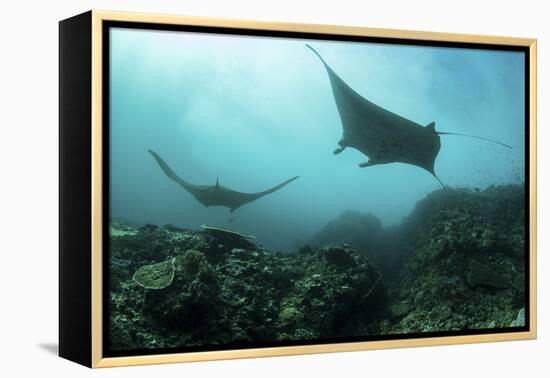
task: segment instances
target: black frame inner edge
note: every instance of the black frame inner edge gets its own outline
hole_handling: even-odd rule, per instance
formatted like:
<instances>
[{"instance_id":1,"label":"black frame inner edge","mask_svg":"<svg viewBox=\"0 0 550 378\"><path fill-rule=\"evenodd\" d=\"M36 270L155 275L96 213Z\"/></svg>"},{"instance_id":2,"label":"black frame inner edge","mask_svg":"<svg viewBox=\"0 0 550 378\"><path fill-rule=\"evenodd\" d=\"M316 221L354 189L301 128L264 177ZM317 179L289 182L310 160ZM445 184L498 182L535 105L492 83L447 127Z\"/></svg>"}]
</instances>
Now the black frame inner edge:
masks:
<instances>
[{"instance_id":1,"label":"black frame inner edge","mask_svg":"<svg viewBox=\"0 0 550 378\"><path fill-rule=\"evenodd\" d=\"M103 134L102 141L103 145L102 168L103 173L102 202L103 215L102 224L104 237L102 241L103 259L102 295L103 311L102 317L103 327L102 344L103 358L162 354L261 348L280 346L299 346L353 342L416 339L453 336L499 334L514 332L528 332L530 328L530 178L530 62L529 46L522 46L458 42L449 42L380 37L356 36L303 32L275 31L221 27L181 25L172 25L142 22L112 21L102 21L102 92L102 103L103 109L102 120ZM238 342L221 345L206 345L166 348L121 350L109 350L109 288L110 276L109 263L110 255L109 234L110 206L110 91L110 28L120 28L163 31L189 32L230 35L319 40L330 41L377 43L386 44L476 49L524 52L525 75L525 107L524 111L525 137L525 178L524 195L525 231L524 235L525 291L525 326L503 328L429 332L388 335L370 335L351 337L327 338L311 340L272 342Z\"/></svg>"}]
</instances>

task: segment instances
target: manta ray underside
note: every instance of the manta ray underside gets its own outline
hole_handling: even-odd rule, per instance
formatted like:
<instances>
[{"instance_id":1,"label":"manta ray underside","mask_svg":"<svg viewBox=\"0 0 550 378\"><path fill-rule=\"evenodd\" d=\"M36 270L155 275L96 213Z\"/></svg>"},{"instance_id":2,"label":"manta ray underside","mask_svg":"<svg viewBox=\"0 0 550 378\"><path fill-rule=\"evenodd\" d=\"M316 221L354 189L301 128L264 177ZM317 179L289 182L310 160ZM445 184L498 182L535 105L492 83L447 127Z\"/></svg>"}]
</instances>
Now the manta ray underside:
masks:
<instances>
[{"instance_id":1,"label":"manta ray underside","mask_svg":"<svg viewBox=\"0 0 550 378\"><path fill-rule=\"evenodd\" d=\"M435 161L441 147L440 134L466 136L481 139L499 144L509 148L512 147L490 139L471 135L435 131L435 122L423 126L383 108L364 98L343 81L330 67L316 50L306 44L319 58L323 64L328 74L333 94L341 120L343 128L343 137L338 143L339 147L333 153L338 154L348 147L356 148L370 159L358 165L362 167L366 167L397 162L409 164L422 168L432 174L442 186L444 186L437 176L434 170Z\"/></svg>"},{"instance_id":2,"label":"manta ray underside","mask_svg":"<svg viewBox=\"0 0 550 378\"><path fill-rule=\"evenodd\" d=\"M239 192L226 187L219 184L217 179L215 185L196 185L188 182L179 177L155 151L148 150L155 159L165 174L171 179L177 183L194 196L194 198L206 207L211 206L221 206L229 208L231 212L248 203L256 200L264 196L272 193L282 188L291 182L299 178L298 175L280 184L261 192L249 193Z\"/></svg>"}]
</instances>

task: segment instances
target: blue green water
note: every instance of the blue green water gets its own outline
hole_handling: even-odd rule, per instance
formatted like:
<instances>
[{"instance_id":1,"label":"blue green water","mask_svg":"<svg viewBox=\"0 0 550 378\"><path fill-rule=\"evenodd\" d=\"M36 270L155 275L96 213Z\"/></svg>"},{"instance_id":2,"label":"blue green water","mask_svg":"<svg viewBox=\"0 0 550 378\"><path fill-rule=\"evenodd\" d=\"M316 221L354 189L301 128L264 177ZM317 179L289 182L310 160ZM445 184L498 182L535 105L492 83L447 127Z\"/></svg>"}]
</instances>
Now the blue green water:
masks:
<instances>
[{"instance_id":1,"label":"blue green water","mask_svg":"<svg viewBox=\"0 0 550 378\"><path fill-rule=\"evenodd\" d=\"M484 188L491 185L523 182L524 175L524 55L516 52L321 41L122 29L111 30L110 92L111 216L138 224L171 224L195 230L203 224L224 225L255 236L269 248L286 250L313 236L321 227L348 209L374 214L386 225L398 224L426 194L441 187L432 175L417 167L398 163L361 168L357 165L367 159L359 151L349 148L338 156L332 153L342 135L342 127L327 75L321 63L304 45L310 43L345 82L374 103L423 125L435 121L437 130L477 135L498 140L512 146L512 150L490 143L465 137L443 136L435 169L442 182L452 187ZM242 207L231 214L226 207L205 207L163 174L147 149L155 150L183 178L193 183L214 185L218 176L222 185L244 192L261 191L297 175L302 177L281 190Z\"/></svg>"}]
</instances>

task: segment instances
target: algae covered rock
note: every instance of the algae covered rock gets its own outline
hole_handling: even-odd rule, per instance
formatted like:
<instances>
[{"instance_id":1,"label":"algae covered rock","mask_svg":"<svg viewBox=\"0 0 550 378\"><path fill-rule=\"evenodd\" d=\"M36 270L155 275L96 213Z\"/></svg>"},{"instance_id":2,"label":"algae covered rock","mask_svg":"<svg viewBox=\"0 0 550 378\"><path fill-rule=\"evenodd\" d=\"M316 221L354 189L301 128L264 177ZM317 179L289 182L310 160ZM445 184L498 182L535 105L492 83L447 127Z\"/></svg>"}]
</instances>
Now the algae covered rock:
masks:
<instances>
[{"instance_id":1,"label":"algae covered rock","mask_svg":"<svg viewBox=\"0 0 550 378\"><path fill-rule=\"evenodd\" d=\"M525 277L524 273L518 273L514 278L512 282L512 286L516 291L520 293L524 292L525 288Z\"/></svg>"},{"instance_id":2,"label":"algae covered rock","mask_svg":"<svg viewBox=\"0 0 550 378\"><path fill-rule=\"evenodd\" d=\"M321 249L323 255L326 261L337 266L344 267L352 267L356 265L356 262L353 256L351 248L348 247L350 246L346 244L341 247L335 246L328 246Z\"/></svg>"},{"instance_id":3,"label":"algae covered rock","mask_svg":"<svg viewBox=\"0 0 550 378\"><path fill-rule=\"evenodd\" d=\"M208 262L203 253L195 250L188 250L180 253L172 259L174 270L174 277L172 285L161 291L156 291L150 294L147 299L149 303L146 312L168 327L183 327L191 329L196 327L202 322L209 320L217 314L219 309L216 307L221 304L218 297L219 291L219 283L213 267Z\"/></svg>"},{"instance_id":4,"label":"algae covered rock","mask_svg":"<svg viewBox=\"0 0 550 378\"><path fill-rule=\"evenodd\" d=\"M407 315L413 308L412 304L410 302L406 301L402 301L394 303L391 306L391 311L394 316L398 318L401 318Z\"/></svg>"},{"instance_id":5,"label":"algae covered rock","mask_svg":"<svg viewBox=\"0 0 550 378\"><path fill-rule=\"evenodd\" d=\"M202 225L201 228L205 230L205 232L220 236L223 238L234 239L255 239L256 237L252 235L246 234L223 227L219 226L209 225Z\"/></svg>"},{"instance_id":6,"label":"algae covered rock","mask_svg":"<svg viewBox=\"0 0 550 378\"><path fill-rule=\"evenodd\" d=\"M223 277L222 282L221 297L226 304L225 319L233 338L237 340L277 340L277 324L281 301L293 285L293 281L299 277L295 267L291 263L292 259L288 256L277 254L257 247L253 249L234 248L226 255L226 259L217 265L217 272L219 277Z\"/></svg>"},{"instance_id":7,"label":"algae covered rock","mask_svg":"<svg viewBox=\"0 0 550 378\"><path fill-rule=\"evenodd\" d=\"M131 349L134 344L131 334L131 327L128 327L129 323L125 317L119 315L117 316L112 316L110 320L109 335L109 339L111 344L117 346L117 349Z\"/></svg>"},{"instance_id":8,"label":"algae covered rock","mask_svg":"<svg viewBox=\"0 0 550 378\"><path fill-rule=\"evenodd\" d=\"M468 273L467 278L468 284L472 286L483 286L490 287L498 289L505 289L510 287L511 285L510 279L507 277L497 273L487 266L478 262L474 260L470 264Z\"/></svg>"},{"instance_id":9,"label":"algae covered rock","mask_svg":"<svg viewBox=\"0 0 550 378\"><path fill-rule=\"evenodd\" d=\"M525 308L521 308L523 309L520 309L517 315L517 317L510 325L510 327L524 327L525 325Z\"/></svg>"},{"instance_id":10,"label":"algae covered rock","mask_svg":"<svg viewBox=\"0 0 550 378\"><path fill-rule=\"evenodd\" d=\"M386 294L381 275L368 261L365 257L360 255L347 245L343 246L328 246L308 253L303 251L301 264L304 268L304 275L294 283L294 287L282 302L279 317L282 334L278 339L294 339L305 333L318 338L375 333L379 331L375 325L376 321L384 317L388 313Z\"/></svg>"},{"instance_id":11,"label":"algae covered rock","mask_svg":"<svg viewBox=\"0 0 550 378\"><path fill-rule=\"evenodd\" d=\"M399 235L394 228L384 228L380 219L369 213L362 213L351 210L346 210L339 215L336 219L330 221L323 227L310 239L308 243L316 248L320 248L331 245L334 246L347 244L352 246L359 254L367 256L371 262L384 276L386 280L392 279L395 274L395 266L398 265L402 257L402 252L399 243Z\"/></svg>"},{"instance_id":12,"label":"algae covered rock","mask_svg":"<svg viewBox=\"0 0 550 378\"><path fill-rule=\"evenodd\" d=\"M121 222L111 222L110 225L109 230L109 234L111 238L114 238L127 235L132 236L136 235L138 231L135 229Z\"/></svg>"},{"instance_id":13,"label":"algae covered rock","mask_svg":"<svg viewBox=\"0 0 550 378\"><path fill-rule=\"evenodd\" d=\"M170 285L174 279L175 269L175 257L162 262L143 266L137 270L133 276L133 280L141 286L147 289L162 289Z\"/></svg>"},{"instance_id":14,"label":"algae covered rock","mask_svg":"<svg viewBox=\"0 0 550 378\"><path fill-rule=\"evenodd\" d=\"M296 323L300 323L304 317L304 314L299 310L294 307L283 307L279 314L279 318L283 326L290 324Z\"/></svg>"}]
</instances>

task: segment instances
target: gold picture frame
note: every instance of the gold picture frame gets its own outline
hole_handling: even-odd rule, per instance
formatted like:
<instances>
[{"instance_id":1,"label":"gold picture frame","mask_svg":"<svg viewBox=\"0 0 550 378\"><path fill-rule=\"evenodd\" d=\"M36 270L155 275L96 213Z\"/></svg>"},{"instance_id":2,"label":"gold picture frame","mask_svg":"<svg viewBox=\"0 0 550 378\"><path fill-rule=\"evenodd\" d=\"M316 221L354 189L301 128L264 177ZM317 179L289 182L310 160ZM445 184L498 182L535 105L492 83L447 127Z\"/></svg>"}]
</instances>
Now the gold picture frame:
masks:
<instances>
[{"instance_id":1,"label":"gold picture frame","mask_svg":"<svg viewBox=\"0 0 550 378\"><path fill-rule=\"evenodd\" d=\"M536 204L537 198L536 137L536 63L537 39L399 30L344 26L265 22L154 14L117 12L94 10L60 23L60 66L61 190L60 271L60 355L93 368L258 357L412 347L535 339L537 334L536 261ZM529 331L437 337L288 346L113 357L105 357L103 351L104 310L103 305L103 266L104 174L103 148L104 138L103 60L105 23L112 21L145 24L196 26L272 32L291 32L343 36L369 37L430 42L459 43L485 45L520 46L528 50L529 96L528 110L529 126L529 274L528 279ZM70 163L64 163L75 150L67 146L74 142L75 135L69 133L78 133L77 137L89 143L89 168L85 174L90 178L79 187L73 184L77 168L71 168ZM68 207L88 197L83 206L86 212L80 215L69 212ZM84 62L83 72L67 73L69 62ZM82 85L83 98L74 93L74 80ZM77 121L89 121L89 126L79 133ZM75 114L73 101L79 101L82 112ZM73 220L80 216L90 220L79 223ZM79 340L86 345L77 352ZM73 236L72 240L65 241L70 232ZM84 257L69 256L82 252ZM81 298L76 300L79 290Z\"/></svg>"}]
</instances>

